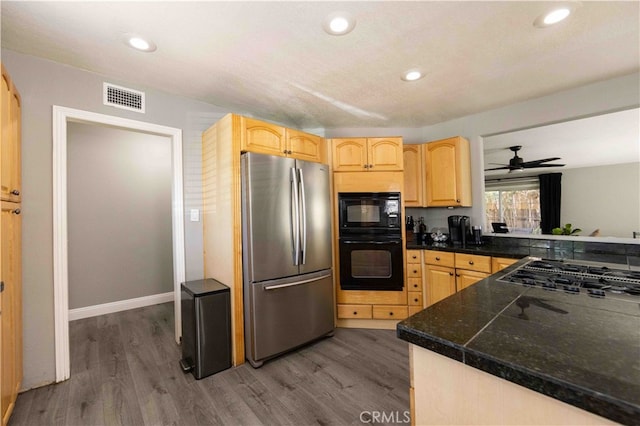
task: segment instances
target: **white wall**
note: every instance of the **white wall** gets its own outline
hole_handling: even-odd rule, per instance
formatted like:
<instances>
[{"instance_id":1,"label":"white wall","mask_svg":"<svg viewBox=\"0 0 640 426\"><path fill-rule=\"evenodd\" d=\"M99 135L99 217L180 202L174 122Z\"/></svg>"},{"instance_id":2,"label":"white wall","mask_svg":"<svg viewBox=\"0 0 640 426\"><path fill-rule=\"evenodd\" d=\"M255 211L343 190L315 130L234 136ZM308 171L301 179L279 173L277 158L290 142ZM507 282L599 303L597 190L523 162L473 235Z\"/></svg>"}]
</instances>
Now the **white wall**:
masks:
<instances>
[{"instance_id":1,"label":"white wall","mask_svg":"<svg viewBox=\"0 0 640 426\"><path fill-rule=\"evenodd\" d=\"M52 106L56 105L178 128L183 130L183 153L186 275L188 280L203 278L202 235L202 222L190 222L188 213L191 208L201 209L202 199L201 166L201 133L229 111L220 107L142 87L133 86L121 81L114 81L104 76L30 56L2 48L2 62L12 78L22 97L22 153L23 275L24 377L22 387L27 389L55 381L53 289L52 112ZM109 107L102 104L102 86L104 81L146 92L146 114Z\"/></svg>"},{"instance_id":2,"label":"white wall","mask_svg":"<svg viewBox=\"0 0 640 426\"><path fill-rule=\"evenodd\" d=\"M601 230L599 236L608 237L614 237L633 238L632 231L640 231L640 193L639 189L640 175L640 163L633 163L562 170L561 220L561 224L570 223L575 227L582 229L580 235L586 236L597 229Z\"/></svg>"}]
</instances>

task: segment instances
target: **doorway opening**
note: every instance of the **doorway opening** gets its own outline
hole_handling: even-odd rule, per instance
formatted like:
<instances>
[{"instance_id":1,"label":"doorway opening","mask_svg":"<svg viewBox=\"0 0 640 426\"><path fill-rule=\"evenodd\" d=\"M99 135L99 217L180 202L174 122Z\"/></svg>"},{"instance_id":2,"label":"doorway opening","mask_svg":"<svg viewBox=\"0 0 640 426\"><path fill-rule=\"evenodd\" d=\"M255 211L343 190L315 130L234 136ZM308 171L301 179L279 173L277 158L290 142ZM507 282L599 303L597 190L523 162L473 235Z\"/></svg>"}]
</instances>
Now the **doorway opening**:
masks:
<instances>
[{"instance_id":1,"label":"doorway opening","mask_svg":"<svg viewBox=\"0 0 640 426\"><path fill-rule=\"evenodd\" d=\"M171 215L173 267L173 293L175 324L175 336L176 342L180 341L181 328L180 297L180 285L185 279L184 228L182 160L182 134L180 129L58 106L53 106L53 194L54 286L55 349L56 363L56 383L70 378L69 323L69 288L67 188L67 126L70 122L99 125L168 137L171 141Z\"/></svg>"}]
</instances>

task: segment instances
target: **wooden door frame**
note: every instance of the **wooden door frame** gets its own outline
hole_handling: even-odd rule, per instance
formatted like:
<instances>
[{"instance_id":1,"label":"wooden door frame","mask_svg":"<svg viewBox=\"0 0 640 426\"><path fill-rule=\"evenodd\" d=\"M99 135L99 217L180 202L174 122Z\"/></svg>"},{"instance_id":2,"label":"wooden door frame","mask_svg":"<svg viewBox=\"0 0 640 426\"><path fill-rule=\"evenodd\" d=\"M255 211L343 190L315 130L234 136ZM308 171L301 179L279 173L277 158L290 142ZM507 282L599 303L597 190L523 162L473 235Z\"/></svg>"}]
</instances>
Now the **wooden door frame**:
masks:
<instances>
[{"instance_id":1,"label":"wooden door frame","mask_svg":"<svg viewBox=\"0 0 640 426\"><path fill-rule=\"evenodd\" d=\"M68 288L67 203L67 122L74 122L110 126L118 128L169 137L172 145L172 219L174 303L175 321L175 339L179 344L181 333L180 286L185 280L185 257L182 156L182 130L170 127L53 105L53 255L55 350L56 382L64 381L70 377Z\"/></svg>"}]
</instances>

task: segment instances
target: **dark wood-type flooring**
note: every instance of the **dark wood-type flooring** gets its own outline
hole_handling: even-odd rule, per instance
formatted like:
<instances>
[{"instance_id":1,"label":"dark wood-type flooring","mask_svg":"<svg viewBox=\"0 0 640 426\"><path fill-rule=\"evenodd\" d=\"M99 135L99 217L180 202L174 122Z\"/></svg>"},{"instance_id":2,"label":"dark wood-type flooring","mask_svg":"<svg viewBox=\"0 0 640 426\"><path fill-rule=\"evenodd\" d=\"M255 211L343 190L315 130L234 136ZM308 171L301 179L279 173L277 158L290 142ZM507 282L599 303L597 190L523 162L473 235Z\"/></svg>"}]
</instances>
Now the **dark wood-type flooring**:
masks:
<instances>
[{"instance_id":1,"label":"dark wood-type flooring","mask_svg":"<svg viewBox=\"0 0 640 426\"><path fill-rule=\"evenodd\" d=\"M340 425L398 423L404 422L409 410L409 367L407 343L397 338L394 330L337 329L335 335L265 363L263 367L255 370L247 363L199 380L181 371L179 364L181 352L173 337L173 305L169 303L70 322L71 378L64 382L35 389L19 394L9 426L62 425L201 425L215 424L238 425Z\"/></svg>"}]
</instances>

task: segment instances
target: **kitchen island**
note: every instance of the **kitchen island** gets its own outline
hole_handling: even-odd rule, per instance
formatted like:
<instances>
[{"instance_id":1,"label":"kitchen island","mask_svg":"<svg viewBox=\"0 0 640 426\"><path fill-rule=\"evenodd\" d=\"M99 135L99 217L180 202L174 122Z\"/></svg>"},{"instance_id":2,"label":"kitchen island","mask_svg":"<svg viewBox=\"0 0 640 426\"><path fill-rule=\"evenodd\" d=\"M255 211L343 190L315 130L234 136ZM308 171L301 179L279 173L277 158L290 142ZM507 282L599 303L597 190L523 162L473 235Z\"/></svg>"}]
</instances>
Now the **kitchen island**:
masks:
<instances>
[{"instance_id":1,"label":"kitchen island","mask_svg":"<svg viewBox=\"0 0 640 426\"><path fill-rule=\"evenodd\" d=\"M528 261L524 258L501 273L489 277L408 318L397 325L398 337L410 343L412 380L412 411L414 424L603 424L614 422L625 424L640 424L640 309L637 301L590 297L586 293L572 294L499 281L498 278Z\"/></svg>"}]
</instances>

